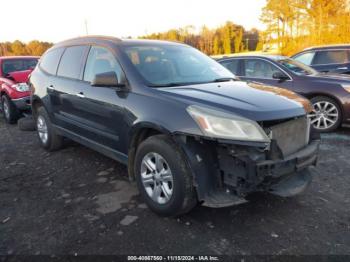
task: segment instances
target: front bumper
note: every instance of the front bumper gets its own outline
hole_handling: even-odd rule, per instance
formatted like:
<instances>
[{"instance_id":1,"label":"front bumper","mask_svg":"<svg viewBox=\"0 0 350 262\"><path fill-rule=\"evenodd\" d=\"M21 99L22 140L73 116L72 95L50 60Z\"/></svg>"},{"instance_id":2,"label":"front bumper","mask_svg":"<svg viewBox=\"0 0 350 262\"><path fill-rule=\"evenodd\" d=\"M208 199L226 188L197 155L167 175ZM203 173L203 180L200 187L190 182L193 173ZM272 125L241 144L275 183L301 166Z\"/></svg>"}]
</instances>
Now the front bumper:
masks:
<instances>
[{"instance_id":1,"label":"front bumper","mask_svg":"<svg viewBox=\"0 0 350 262\"><path fill-rule=\"evenodd\" d=\"M252 153L244 155L236 149L235 153L225 155L225 151L220 151L219 160L220 169L223 174L223 183L232 189L239 196L243 197L251 192L260 191L267 191L281 195L291 195L293 194L281 193L282 187L277 190L278 185L283 182L291 181L299 178L298 174L302 172L306 175L307 171L303 171L311 166L315 166L317 162L318 151L319 147L319 140L313 140L310 144L299 151L283 159L265 160L261 160L262 156L257 153L255 155ZM309 183L309 179L305 179L304 175L299 177L305 184ZM287 179L291 177L295 177L292 179ZM294 191L289 189L289 192Z\"/></svg>"},{"instance_id":2,"label":"front bumper","mask_svg":"<svg viewBox=\"0 0 350 262\"><path fill-rule=\"evenodd\" d=\"M20 110L21 111L27 111L31 109L31 107L30 96L26 97L24 97L16 99L12 99L12 102L15 104L16 108Z\"/></svg>"},{"instance_id":3,"label":"front bumper","mask_svg":"<svg viewBox=\"0 0 350 262\"><path fill-rule=\"evenodd\" d=\"M187 139L183 145L184 151L188 157L194 178L194 185L196 186L198 198L204 205L212 207L223 207L242 203L246 201L246 196L254 192L267 192L285 197L292 196L300 193L308 186L311 181L312 168L316 165L318 156L319 144L319 138L312 138L308 145L302 149L286 157L281 157L276 154L277 148L271 148L267 151L257 147L253 146L226 144L210 141L202 141Z\"/></svg>"}]
</instances>

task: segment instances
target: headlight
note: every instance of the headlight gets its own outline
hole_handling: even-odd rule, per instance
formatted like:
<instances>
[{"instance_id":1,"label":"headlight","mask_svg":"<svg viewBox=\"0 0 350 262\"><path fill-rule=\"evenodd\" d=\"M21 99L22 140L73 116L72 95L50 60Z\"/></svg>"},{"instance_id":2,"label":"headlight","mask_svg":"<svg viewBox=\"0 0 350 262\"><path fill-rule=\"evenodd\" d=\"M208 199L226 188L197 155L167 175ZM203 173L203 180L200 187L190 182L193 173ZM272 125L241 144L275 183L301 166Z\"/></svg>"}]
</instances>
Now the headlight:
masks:
<instances>
[{"instance_id":1,"label":"headlight","mask_svg":"<svg viewBox=\"0 0 350 262\"><path fill-rule=\"evenodd\" d=\"M248 119L243 118L236 116L213 110L196 106L189 106L187 109L188 112L197 123L201 129L204 134L209 137L246 141L265 142L270 142L270 140L266 134L259 125L255 122Z\"/></svg>"},{"instance_id":2,"label":"headlight","mask_svg":"<svg viewBox=\"0 0 350 262\"><path fill-rule=\"evenodd\" d=\"M25 92L29 91L29 86L25 83L17 83L19 84L15 84L11 86L13 88L20 92Z\"/></svg>"},{"instance_id":3,"label":"headlight","mask_svg":"<svg viewBox=\"0 0 350 262\"><path fill-rule=\"evenodd\" d=\"M346 91L350 93L350 84L346 84L344 85L345 84L341 85Z\"/></svg>"}]
</instances>

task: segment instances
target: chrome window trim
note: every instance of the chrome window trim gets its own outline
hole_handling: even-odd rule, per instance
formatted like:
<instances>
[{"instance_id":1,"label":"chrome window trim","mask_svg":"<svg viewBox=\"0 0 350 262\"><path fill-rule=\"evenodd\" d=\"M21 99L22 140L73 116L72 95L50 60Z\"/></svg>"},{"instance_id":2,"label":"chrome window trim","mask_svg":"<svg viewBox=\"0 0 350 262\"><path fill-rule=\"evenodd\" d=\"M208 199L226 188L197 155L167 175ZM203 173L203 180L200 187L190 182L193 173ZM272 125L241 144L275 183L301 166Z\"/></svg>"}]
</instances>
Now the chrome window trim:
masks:
<instances>
[{"instance_id":1,"label":"chrome window trim","mask_svg":"<svg viewBox=\"0 0 350 262\"><path fill-rule=\"evenodd\" d=\"M293 79L289 73L288 73L278 65L275 64L267 59L258 57L253 57L255 58L249 57L246 58L242 57L236 58L230 57L232 58L226 58L219 61L218 61L219 63L223 61L232 60L237 60L242 59L240 60L255 59L259 59L265 61L266 61L279 69L287 75L290 79L284 81L293 81ZM254 77L250 77L238 75L235 76L239 77L243 77L256 79L273 80L278 81L278 79L270 78Z\"/></svg>"},{"instance_id":2,"label":"chrome window trim","mask_svg":"<svg viewBox=\"0 0 350 262\"><path fill-rule=\"evenodd\" d=\"M287 75L290 79L284 81L293 81L293 79L289 73L288 73L278 65L275 64L267 59L263 58L256 57L258 58L245 58L246 60L251 59L249 60L256 59L257 59L265 61L271 64L276 67ZM278 81L278 79L271 78L253 77L241 76L244 77L256 79L275 80Z\"/></svg>"}]
</instances>

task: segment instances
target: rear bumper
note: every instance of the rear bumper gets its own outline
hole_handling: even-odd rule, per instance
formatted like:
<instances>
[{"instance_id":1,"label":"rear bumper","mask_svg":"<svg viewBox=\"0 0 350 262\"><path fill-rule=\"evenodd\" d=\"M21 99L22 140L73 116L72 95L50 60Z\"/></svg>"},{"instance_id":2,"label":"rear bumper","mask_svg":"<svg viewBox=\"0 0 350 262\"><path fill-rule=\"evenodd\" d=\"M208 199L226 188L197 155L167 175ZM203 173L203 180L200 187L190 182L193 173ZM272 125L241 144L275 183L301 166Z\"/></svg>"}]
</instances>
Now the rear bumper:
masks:
<instances>
[{"instance_id":1,"label":"rear bumper","mask_svg":"<svg viewBox=\"0 0 350 262\"><path fill-rule=\"evenodd\" d=\"M26 96L28 97L25 97L17 99L13 99L11 100L20 111L26 111L31 109L31 107L30 96Z\"/></svg>"}]
</instances>

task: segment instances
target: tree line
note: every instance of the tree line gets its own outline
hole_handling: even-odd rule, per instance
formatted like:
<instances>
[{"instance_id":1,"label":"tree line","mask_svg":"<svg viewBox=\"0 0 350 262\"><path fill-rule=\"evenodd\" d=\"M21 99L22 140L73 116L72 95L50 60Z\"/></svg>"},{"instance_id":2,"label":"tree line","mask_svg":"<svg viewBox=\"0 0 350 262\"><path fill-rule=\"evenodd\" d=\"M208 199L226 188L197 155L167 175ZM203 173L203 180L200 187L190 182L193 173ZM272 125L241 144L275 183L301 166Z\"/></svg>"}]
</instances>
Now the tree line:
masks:
<instances>
[{"instance_id":1,"label":"tree line","mask_svg":"<svg viewBox=\"0 0 350 262\"><path fill-rule=\"evenodd\" d=\"M17 40L13 42L6 42L0 43L0 56L11 56L26 55L41 56L46 50L50 48L53 44L48 42L43 42L35 40L31 41L28 43L24 43L18 40Z\"/></svg>"},{"instance_id":2,"label":"tree line","mask_svg":"<svg viewBox=\"0 0 350 262\"><path fill-rule=\"evenodd\" d=\"M197 33L193 26L189 26L177 29L172 29L166 32L149 34L141 37L143 39L149 39L166 40L183 42L196 48L209 55L227 54L248 51L253 51L257 49L261 49L263 47L259 43L259 32L257 29L247 30L242 26L229 21L223 25L213 29L209 29L207 26L203 26Z\"/></svg>"},{"instance_id":3,"label":"tree line","mask_svg":"<svg viewBox=\"0 0 350 262\"><path fill-rule=\"evenodd\" d=\"M350 0L268 0L262 11L261 21L266 24L267 28L261 35L264 43L268 46L275 46L283 54L289 55L307 47L315 45L346 43L350 43Z\"/></svg>"}]
</instances>

